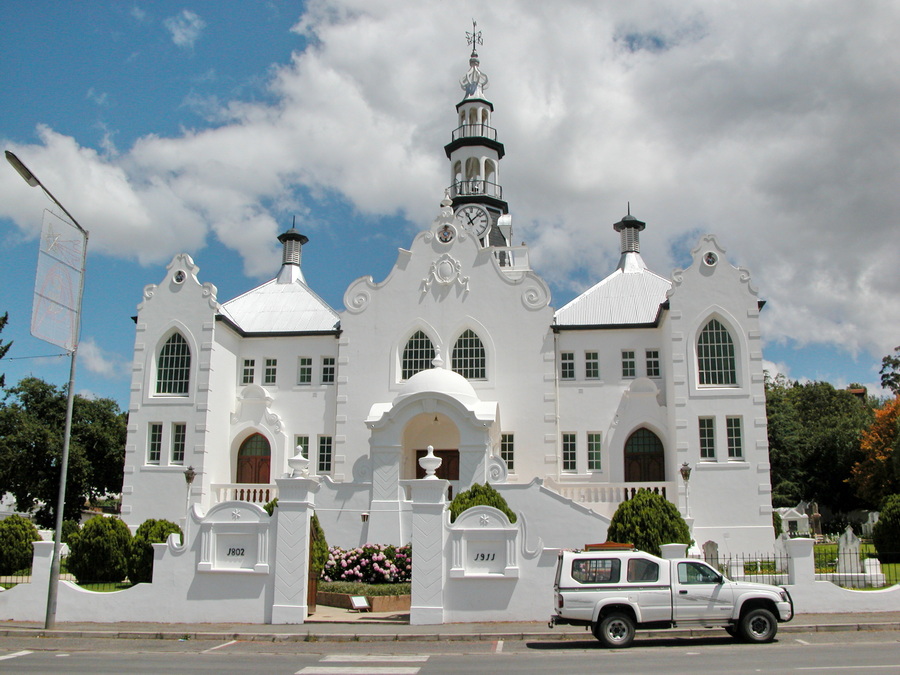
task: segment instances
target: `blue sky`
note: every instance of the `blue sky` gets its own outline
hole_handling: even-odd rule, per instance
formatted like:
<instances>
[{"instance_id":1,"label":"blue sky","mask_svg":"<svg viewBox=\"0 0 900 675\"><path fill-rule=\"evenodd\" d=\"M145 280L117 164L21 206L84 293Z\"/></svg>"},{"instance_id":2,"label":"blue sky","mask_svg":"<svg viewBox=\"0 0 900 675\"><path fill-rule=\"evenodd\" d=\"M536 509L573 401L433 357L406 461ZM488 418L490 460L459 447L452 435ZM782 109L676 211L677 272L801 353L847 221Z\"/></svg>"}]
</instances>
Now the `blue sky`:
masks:
<instances>
[{"instance_id":1,"label":"blue sky","mask_svg":"<svg viewBox=\"0 0 900 675\"><path fill-rule=\"evenodd\" d=\"M864 383L877 394L880 359L900 343L900 237L898 229L900 51L886 27L898 24L900 10L889 3L828 1L812 5L762 1L735 9L711 2L599 2L355 0L171 2L11 0L0 5L0 20L8 29L0 46L0 142L20 157L90 233L77 390L127 403L135 310L145 285L159 282L172 255L186 250L224 302L275 275L280 259L275 236L293 222L310 238L302 261L308 284L339 311L344 291L360 275L384 279L401 248L431 223L450 177L442 146L449 140L468 56L465 36L475 15L485 39L480 52L500 138L507 145L500 178L514 218L515 238L532 246L532 263L551 285L555 308L612 271L619 237L611 230L630 200L633 213L646 222L641 251L651 268L664 276L687 262L690 249L705 231L717 234L733 264L748 268L762 299L766 361L791 378ZM11 314L1 339L16 342L0 366L10 384L32 374L63 385L69 365L56 348L28 336L39 230L46 200L6 165L0 168L0 310Z\"/></svg>"}]
</instances>

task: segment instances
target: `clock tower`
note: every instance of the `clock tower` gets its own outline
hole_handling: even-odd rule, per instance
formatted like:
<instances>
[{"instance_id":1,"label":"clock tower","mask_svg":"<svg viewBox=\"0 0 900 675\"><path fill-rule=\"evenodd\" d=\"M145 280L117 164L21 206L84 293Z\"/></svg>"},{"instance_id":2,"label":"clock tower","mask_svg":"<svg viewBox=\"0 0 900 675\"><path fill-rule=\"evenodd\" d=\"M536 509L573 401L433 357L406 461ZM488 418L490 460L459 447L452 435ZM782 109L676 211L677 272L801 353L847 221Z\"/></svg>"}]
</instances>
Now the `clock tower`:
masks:
<instances>
[{"instance_id":1,"label":"clock tower","mask_svg":"<svg viewBox=\"0 0 900 675\"><path fill-rule=\"evenodd\" d=\"M451 142L444 146L451 168L451 184L448 190L454 211L461 226L473 233L484 246L509 246L512 228L508 205L504 199L499 177L499 163L505 153L503 144L498 141L496 129L490 124L494 105L483 96L488 84L488 77L481 71L476 46L482 44L481 31L477 31L473 20L473 32L467 34L468 43L472 45L468 72L459 80L465 96L457 106L458 127L453 131Z\"/></svg>"}]
</instances>

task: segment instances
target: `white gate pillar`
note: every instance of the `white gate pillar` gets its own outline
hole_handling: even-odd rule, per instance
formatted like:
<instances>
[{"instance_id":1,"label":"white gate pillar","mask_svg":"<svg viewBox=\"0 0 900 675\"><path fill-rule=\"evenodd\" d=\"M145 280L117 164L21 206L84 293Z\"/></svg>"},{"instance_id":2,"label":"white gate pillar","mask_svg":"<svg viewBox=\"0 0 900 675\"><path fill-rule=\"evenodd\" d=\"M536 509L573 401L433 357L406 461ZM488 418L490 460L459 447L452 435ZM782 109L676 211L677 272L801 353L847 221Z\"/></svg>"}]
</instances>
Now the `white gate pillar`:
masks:
<instances>
[{"instance_id":1,"label":"white gate pillar","mask_svg":"<svg viewBox=\"0 0 900 675\"><path fill-rule=\"evenodd\" d=\"M793 585L815 582L814 540L810 538L794 538L785 541L785 547L789 557L788 564L788 584Z\"/></svg>"},{"instance_id":2,"label":"white gate pillar","mask_svg":"<svg viewBox=\"0 0 900 675\"><path fill-rule=\"evenodd\" d=\"M276 546L274 566L274 588L271 624L303 624L308 614L308 600L307 596L309 567L310 521L314 506L314 496L319 488L319 479L315 477L289 477L275 480L279 490L278 504L275 510Z\"/></svg>"},{"instance_id":3,"label":"white gate pillar","mask_svg":"<svg viewBox=\"0 0 900 675\"><path fill-rule=\"evenodd\" d=\"M445 513L447 509L446 494L450 482L432 477L405 482L411 487L412 499L412 543L413 557L410 623L415 625L443 624L443 588L445 580Z\"/></svg>"}]
</instances>

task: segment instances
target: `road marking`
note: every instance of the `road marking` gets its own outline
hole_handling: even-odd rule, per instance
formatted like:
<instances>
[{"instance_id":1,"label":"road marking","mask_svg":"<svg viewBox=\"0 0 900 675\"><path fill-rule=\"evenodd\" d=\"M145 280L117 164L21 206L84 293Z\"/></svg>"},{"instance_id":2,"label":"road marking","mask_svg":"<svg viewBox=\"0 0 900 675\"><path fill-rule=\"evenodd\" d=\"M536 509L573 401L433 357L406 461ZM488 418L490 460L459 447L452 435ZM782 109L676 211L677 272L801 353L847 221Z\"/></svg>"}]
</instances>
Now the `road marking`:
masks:
<instances>
[{"instance_id":1,"label":"road marking","mask_svg":"<svg viewBox=\"0 0 900 675\"><path fill-rule=\"evenodd\" d=\"M420 667L405 667L387 666L383 667L375 666L362 665L345 667L339 666L308 666L296 672L295 675L416 675L420 672Z\"/></svg>"},{"instance_id":2,"label":"road marking","mask_svg":"<svg viewBox=\"0 0 900 675\"><path fill-rule=\"evenodd\" d=\"M497 653L501 653L503 650L503 640L499 640L494 643L493 653L494 651L495 655Z\"/></svg>"},{"instance_id":3,"label":"road marking","mask_svg":"<svg viewBox=\"0 0 900 675\"><path fill-rule=\"evenodd\" d=\"M340 654L326 655L319 662L419 662L427 662L429 655L362 655Z\"/></svg>"},{"instance_id":4,"label":"road marking","mask_svg":"<svg viewBox=\"0 0 900 675\"><path fill-rule=\"evenodd\" d=\"M231 641L224 643L202 651L201 653L206 654L218 649L232 645L237 643L237 640L231 640Z\"/></svg>"},{"instance_id":5,"label":"road marking","mask_svg":"<svg viewBox=\"0 0 900 675\"><path fill-rule=\"evenodd\" d=\"M807 641L800 639L795 639L795 641L801 644L805 645L809 645L810 643Z\"/></svg>"},{"instance_id":6,"label":"road marking","mask_svg":"<svg viewBox=\"0 0 900 675\"><path fill-rule=\"evenodd\" d=\"M33 653L32 651L24 650L18 652L12 653L4 656L0 656L0 661L7 660L27 655Z\"/></svg>"},{"instance_id":7,"label":"road marking","mask_svg":"<svg viewBox=\"0 0 900 675\"><path fill-rule=\"evenodd\" d=\"M809 667L798 667L794 670L806 671L807 670L821 671L830 670L851 670L853 671L869 669L890 669L896 672L900 668L900 664L893 664L889 665L873 665L865 666L861 665L845 666L833 666L829 667L825 666Z\"/></svg>"}]
</instances>

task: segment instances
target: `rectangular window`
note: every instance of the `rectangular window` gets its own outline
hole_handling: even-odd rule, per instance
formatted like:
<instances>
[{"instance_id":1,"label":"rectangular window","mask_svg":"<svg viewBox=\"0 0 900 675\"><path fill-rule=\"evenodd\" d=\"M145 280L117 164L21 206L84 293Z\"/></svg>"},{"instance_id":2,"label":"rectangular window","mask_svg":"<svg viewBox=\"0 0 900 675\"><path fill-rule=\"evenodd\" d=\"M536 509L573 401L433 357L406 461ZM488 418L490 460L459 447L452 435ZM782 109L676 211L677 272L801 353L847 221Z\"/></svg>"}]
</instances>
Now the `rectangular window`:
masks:
<instances>
[{"instance_id":1,"label":"rectangular window","mask_svg":"<svg viewBox=\"0 0 900 675\"><path fill-rule=\"evenodd\" d=\"M742 448L742 422L740 417L726 417L726 423L728 450L728 455L729 459L740 459L743 457Z\"/></svg>"},{"instance_id":2,"label":"rectangular window","mask_svg":"<svg viewBox=\"0 0 900 675\"><path fill-rule=\"evenodd\" d=\"M601 433L587 433L587 451L588 471L601 471Z\"/></svg>"},{"instance_id":3,"label":"rectangular window","mask_svg":"<svg viewBox=\"0 0 900 675\"><path fill-rule=\"evenodd\" d=\"M505 433L501 435L501 457L505 463L509 472L514 472L514 435L511 433Z\"/></svg>"},{"instance_id":4,"label":"rectangular window","mask_svg":"<svg viewBox=\"0 0 900 675\"><path fill-rule=\"evenodd\" d=\"M646 350L646 373L648 378L656 378L660 377L660 359L658 350Z\"/></svg>"},{"instance_id":5,"label":"rectangular window","mask_svg":"<svg viewBox=\"0 0 900 675\"><path fill-rule=\"evenodd\" d=\"M185 452L186 432L186 423L172 423L171 456L171 464L183 464Z\"/></svg>"},{"instance_id":6,"label":"rectangular window","mask_svg":"<svg viewBox=\"0 0 900 675\"><path fill-rule=\"evenodd\" d=\"M297 384L302 385L307 385L312 383L312 358L308 357L298 357L298 361Z\"/></svg>"},{"instance_id":7,"label":"rectangular window","mask_svg":"<svg viewBox=\"0 0 900 675\"><path fill-rule=\"evenodd\" d=\"M254 380L255 366L255 359L244 359L242 371L241 384L244 385L253 384Z\"/></svg>"},{"instance_id":8,"label":"rectangular window","mask_svg":"<svg viewBox=\"0 0 900 675\"><path fill-rule=\"evenodd\" d=\"M148 445L147 462L150 464L159 464L161 455L163 426L161 423L152 423L149 425L148 438Z\"/></svg>"},{"instance_id":9,"label":"rectangular window","mask_svg":"<svg viewBox=\"0 0 900 675\"><path fill-rule=\"evenodd\" d=\"M334 357L323 357L322 362L321 380L323 384L332 384L335 380L335 361Z\"/></svg>"},{"instance_id":10,"label":"rectangular window","mask_svg":"<svg viewBox=\"0 0 900 675\"><path fill-rule=\"evenodd\" d=\"M331 472L332 468L332 436L320 436L318 446L317 472L320 474L326 474Z\"/></svg>"},{"instance_id":11,"label":"rectangular window","mask_svg":"<svg viewBox=\"0 0 900 675\"><path fill-rule=\"evenodd\" d=\"M699 419L700 459L715 460L715 432L714 434L715 419L711 417L704 417Z\"/></svg>"},{"instance_id":12,"label":"rectangular window","mask_svg":"<svg viewBox=\"0 0 900 675\"><path fill-rule=\"evenodd\" d=\"M621 561L616 558L611 559L586 559L574 560L572 564L571 576L574 581L581 584L593 584L618 583L620 578L620 571Z\"/></svg>"},{"instance_id":13,"label":"rectangular window","mask_svg":"<svg viewBox=\"0 0 900 675\"><path fill-rule=\"evenodd\" d=\"M576 433L562 433L562 471L567 472L575 472L577 467L576 458Z\"/></svg>"},{"instance_id":14,"label":"rectangular window","mask_svg":"<svg viewBox=\"0 0 900 675\"><path fill-rule=\"evenodd\" d=\"M575 368L574 353L570 352L562 352L560 356L561 360L560 365L561 367L560 376L562 380L575 380Z\"/></svg>"},{"instance_id":15,"label":"rectangular window","mask_svg":"<svg viewBox=\"0 0 900 675\"><path fill-rule=\"evenodd\" d=\"M594 351L587 351L585 354L585 379L600 379L599 356L598 352Z\"/></svg>"},{"instance_id":16,"label":"rectangular window","mask_svg":"<svg viewBox=\"0 0 900 675\"><path fill-rule=\"evenodd\" d=\"M265 361L264 376L263 383L266 385L272 385L276 384L277 364L277 359L271 358L267 358Z\"/></svg>"},{"instance_id":17,"label":"rectangular window","mask_svg":"<svg viewBox=\"0 0 900 675\"><path fill-rule=\"evenodd\" d=\"M636 363L635 352L632 350L622 350L622 378L634 378L636 375Z\"/></svg>"},{"instance_id":18,"label":"rectangular window","mask_svg":"<svg viewBox=\"0 0 900 675\"><path fill-rule=\"evenodd\" d=\"M309 436L305 435L296 435L295 438L294 447L291 453L292 456L296 454L298 445L303 448L303 454L308 460L310 456Z\"/></svg>"}]
</instances>

